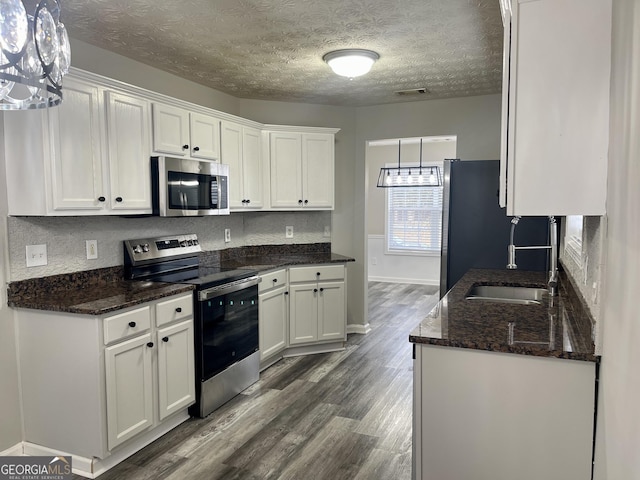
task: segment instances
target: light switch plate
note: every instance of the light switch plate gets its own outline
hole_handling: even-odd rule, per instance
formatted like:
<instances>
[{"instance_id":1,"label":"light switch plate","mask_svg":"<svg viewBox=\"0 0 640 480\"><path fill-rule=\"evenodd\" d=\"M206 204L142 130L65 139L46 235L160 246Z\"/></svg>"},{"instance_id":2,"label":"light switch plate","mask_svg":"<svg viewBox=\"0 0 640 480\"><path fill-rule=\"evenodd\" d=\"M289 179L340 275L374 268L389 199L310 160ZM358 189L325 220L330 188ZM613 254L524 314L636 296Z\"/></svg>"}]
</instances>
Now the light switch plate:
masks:
<instances>
[{"instance_id":1,"label":"light switch plate","mask_svg":"<svg viewBox=\"0 0 640 480\"><path fill-rule=\"evenodd\" d=\"M26 245L26 266L29 267L42 266L47 265L48 261L47 256L47 248L46 244L42 244L38 245Z\"/></svg>"},{"instance_id":2,"label":"light switch plate","mask_svg":"<svg viewBox=\"0 0 640 480\"><path fill-rule=\"evenodd\" d=\"M328 226L324 226L323 237L331 237L331 231L330 226L326 225Z\"/></svg>"},{"instance_id":3,"label":"light switch plate","mask_svg":"<svg viewBox=\"0 0 640 480\"><path fill-rule=\"evenodd\" d=\"M225 228L224 233L224 239L225 243L229 243L231 240L230 228Z\"/></svg>"},{"instance_id":4,"label":"light switch plate","mask_svg":"<svg viewBox=\"0 0 640 480\"><path fill-rule=\"evenodd\" d=\"M87 259L98 259L97 241L98 240L86 240L86 255Z\"/></svg>"},{"instance_id":5,"label":"light switch plate","mask_svg":"<svg viewBox=\"0 0 640 480\"><path fill-rule=\"evenodd\" d=\"M293 228L295 227L291 226L286 226L285 231L285 238L292 238L294 237Z\"/></svg>"}]
</instances>

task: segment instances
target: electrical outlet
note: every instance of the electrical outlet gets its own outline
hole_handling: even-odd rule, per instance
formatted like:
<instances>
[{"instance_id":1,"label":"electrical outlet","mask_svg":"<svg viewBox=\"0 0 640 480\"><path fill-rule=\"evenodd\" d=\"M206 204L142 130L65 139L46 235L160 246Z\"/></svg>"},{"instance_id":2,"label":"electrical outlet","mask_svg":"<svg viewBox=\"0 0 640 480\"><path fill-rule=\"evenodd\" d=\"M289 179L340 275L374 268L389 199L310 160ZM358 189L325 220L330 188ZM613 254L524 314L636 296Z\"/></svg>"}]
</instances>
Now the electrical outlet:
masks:
<instances>
[{"instance_id":1,"label":"electrical outlet","mask_svg":"<svg viewBox=\"0 0 640 480\"><path fill-rule=\"evenodd\" d=\"M372 257L371 260L371 264L375 266L376 264L377 266L377 257Z\"/></svg>"},{"instance_id":2,"label":"electrical outlet","mask_svg":"<svg viewBox=\"0 0 640 480\"><path fill-rule=\"evenodd\" d=\"M224 239L225 243L229 243L231 240L231 235L230 228L225 228L224 233Z\"/></svg>"},{"instance_id":3,"label":"electrical outlet","mask_svg":"<svg viewBox=\"0 0 640 480\"><path fill-rule=\"evenodd\" d=\"M291 226L286 226L285 231L285 238L292 238L294 237L293 228L295 227Z\"/></svg>"},{"instance_id":4,"label":"electrical outlet","mask_svg":"<svg viewBox=\"0 0 640 480\"><path fill-rule=\"evenodd\" d=\"M330 226L326 225L324 228L323 236L326 237L330 237L331 235L331 231Z\"/></svg>"},{"instance_id":5,"label":"electrical outlet","mask_svg":"<svg viewBox=\"0 0 640 480\"><path fill-rule=\"evenodd\" d=\"M97 241L98 240L86 240L86 255L87 259L98 259Z\"/></svg>"},{"instance_id":6,"label":"electrical outlet","mask_svg":"<svg viewBox=\"0 0 640 480\"><path fill-rule=\"evenodd\" d=\"M26 263L27 267L42 266L47 265L48 261L47 256L47 248L46 244L42 244L38 245L26 245Z\"/></svg>"}]
</instances>

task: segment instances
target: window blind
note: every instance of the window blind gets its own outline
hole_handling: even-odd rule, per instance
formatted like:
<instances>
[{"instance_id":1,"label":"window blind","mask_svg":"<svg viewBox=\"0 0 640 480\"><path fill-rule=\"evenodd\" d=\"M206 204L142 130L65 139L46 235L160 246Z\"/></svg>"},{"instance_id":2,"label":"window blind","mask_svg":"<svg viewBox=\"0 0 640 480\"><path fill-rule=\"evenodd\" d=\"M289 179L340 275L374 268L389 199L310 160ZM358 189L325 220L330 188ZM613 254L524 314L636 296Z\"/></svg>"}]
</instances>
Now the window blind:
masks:
<instances>
[{"instance_id":1,"label":"window blind","mask_svg":"<svg viewBox=\"0 0 640 480\"><path fill-rule=\"evenodd\" d=\"M387 248L389 252L402 252L439 253L441 248L443 193L443 187L408 187L396 187L387 189L387 220L386 224ZM407 178L403 178L399 181L407 185Z\"/></svg>"}]
</instances>

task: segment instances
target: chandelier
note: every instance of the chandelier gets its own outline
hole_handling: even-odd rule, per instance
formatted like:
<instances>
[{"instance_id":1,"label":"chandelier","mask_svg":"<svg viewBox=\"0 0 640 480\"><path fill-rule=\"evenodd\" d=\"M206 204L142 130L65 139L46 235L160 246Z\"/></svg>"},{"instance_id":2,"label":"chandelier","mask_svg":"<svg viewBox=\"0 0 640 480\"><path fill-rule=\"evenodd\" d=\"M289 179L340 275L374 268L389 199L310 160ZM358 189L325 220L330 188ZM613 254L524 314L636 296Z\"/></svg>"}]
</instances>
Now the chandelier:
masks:
<instances>
[{"instance_id":1,"label":"chandelier","mask_svg":"<svg viewBox=\"0 0 640 480\"><path fill-rule=\"evenodd\" d=\"M441 187L443 184L440 168L437 166L422 166L422 157L423 141L421 137L420 142L419 167L401 167L400 159L401 147L401 140L398 140L398 167L383 167L380 171L377 183L377 187L383 188L402 187Z\"/></svg>"},{"instance_id":2,"label":"chandelier","mask_svg":"<svg viewBox=\"0 0 640 480\"><path fill-rule=\"evenodd\" d=\"M69 39L65 26L60 20L60 5L58 0L42 0L38 2L32 12L28 12L21 0L0 0L0 110L22 110L51 107L59 104L62 99L62 79L68 73L71 61Z\"/></svg>"}]
</instances>

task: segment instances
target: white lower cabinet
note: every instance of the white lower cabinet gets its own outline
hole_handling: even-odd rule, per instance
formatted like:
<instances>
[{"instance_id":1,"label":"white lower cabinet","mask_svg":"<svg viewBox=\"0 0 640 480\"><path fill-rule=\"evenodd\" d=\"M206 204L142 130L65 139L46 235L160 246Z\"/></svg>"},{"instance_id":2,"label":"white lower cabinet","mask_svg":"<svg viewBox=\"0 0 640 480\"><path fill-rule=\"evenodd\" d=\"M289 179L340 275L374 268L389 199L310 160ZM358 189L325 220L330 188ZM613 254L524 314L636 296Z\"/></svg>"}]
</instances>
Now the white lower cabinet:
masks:
<instances>
[{"instance_id":1,"label":"white lower cabinet","mask_svg":"<svg viewBox=\"0 0 640 480\"><path fill-rule=\"evenodd\" d=\"M595 362L531 356L460 348L415 344L413 408L413 479L498 480L535 480L543 478L550 480L591 480L595 393Z\"/></svg>"},{"instance_id":2,"label":"white lower cabinet","mask_svg":"<svg viewBox=\"0 0 640 480\"><path fill-rule=\"evenodd\" d=\"M281 352L287 347L288 301L289 297L286 268L278 271L262 275L259 287L259 345L261 362Z\"/></svg>"},{"instance_id":3,"label":"white lower cabinet","mask_svg":"<svg viewBox=\"0 0 640 480\"><path fill-rule=\"evenodd\" d=\"M74 455L74 465L84 465L93 472L113 466L114 458L122 460L188 418L187 407L195 402L193 299L191 292L144 304L104 317L21 309L16 310L21 368L21 385L23 394L25 422L25 441L31 454L43 454L41 448Z\"/></svg>"},{"instance_id":4,"label":"white lower cabinet","mask_svg":"<svg viewBox=\"0 0 640 480\"><path fill-rule=\"evenodd\" d=\"M345 265L331 265L329 266L316 266L294 267L290 268L290 327L289 344L293 345L334 340L346 340L346 306L345 283Z\"/></svg>"}]
</instances>

